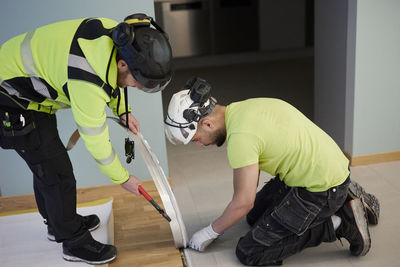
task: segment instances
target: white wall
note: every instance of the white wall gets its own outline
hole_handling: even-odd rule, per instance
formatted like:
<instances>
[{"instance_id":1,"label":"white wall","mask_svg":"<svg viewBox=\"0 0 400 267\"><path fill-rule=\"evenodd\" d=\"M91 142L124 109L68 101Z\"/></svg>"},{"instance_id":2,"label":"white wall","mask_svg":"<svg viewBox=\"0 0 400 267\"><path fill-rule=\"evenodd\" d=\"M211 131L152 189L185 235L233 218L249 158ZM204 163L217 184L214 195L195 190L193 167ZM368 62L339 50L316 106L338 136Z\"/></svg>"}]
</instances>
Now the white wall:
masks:
<instances>
[{"instance_id":1,"label":"white wall","mask_svg":"<svg viewBox=\"0 0 400 267\"><path fill-rule=\"evenodd\" d=\"M112 1L100 0L71 0L65 1L43 0L0 0L0 44L12 37L43 25L61 20L85 17L108 17L120 21L125 17L133 13L145 13L154 17L154 6L153 1L130 0L116 0ZM158 157L163 168L167 172L166 146L163 128L163 119L161 93L147 94L139 91L134 88L129 88L129 102L132 108L134 116L138 119L141 126L141 131ZM0 149L0 186L3 196L7 196L19 194L32 193L32 175L24 161L13 151ZM71 158L78 187L84 187L100 185L111 183L107 177L101 173L95 162L80 140L74 149L69 153ZM57 112L59 134L65 144L76 127L69 109ZM119 156L120 160L124 162L124 139L126 135L119 126L114 125L109 121L111 141ZM128 170L133 174L144 180L151 179L144 162L139 155L139 151L136 151L136 160L128 166ZM110 116L113 112L107 112Z\"/></svg>"},{"instance_id":2,"label":"white wall","mask_svg":"<svg viewBox=\"0 0 400 267\"><path fill-rule=\"evenodd\" d=\"M354 130L353 135L354 145L352 151L354 155L368 154L400 150L400 0L385 0L381 1L369 0L362 0L357 3L356 61L355 70Z\"/></svg>"},{"instance_id":3,"label":"white wall","mask_svg":"<svg viewBox=\"0 0 400 267\"><path fill-rule=\"evenodd\" d=\"M348 153L354 156L353 149L353 139L354 117L354 100L355 70L355 64L356 42L357 18L357 0L353 0L348 2L347 15L347 35L346 60L345 101L345 123L343 131L344 131L344 145L342 148Z\"/></svg>"},{"instance_id":4,"label":"white wall","mask_svg":"<svg viewBox=\"0 0 400 267\"><path fill-rule=\"evenodd\" d=\"M333 137L340 147L354 156L394 151L400 150L400 30L400 1L396 0L377 1L373 0L341 0L337 1L315 1L315 122Z\"/></svg>"}]
</instances>

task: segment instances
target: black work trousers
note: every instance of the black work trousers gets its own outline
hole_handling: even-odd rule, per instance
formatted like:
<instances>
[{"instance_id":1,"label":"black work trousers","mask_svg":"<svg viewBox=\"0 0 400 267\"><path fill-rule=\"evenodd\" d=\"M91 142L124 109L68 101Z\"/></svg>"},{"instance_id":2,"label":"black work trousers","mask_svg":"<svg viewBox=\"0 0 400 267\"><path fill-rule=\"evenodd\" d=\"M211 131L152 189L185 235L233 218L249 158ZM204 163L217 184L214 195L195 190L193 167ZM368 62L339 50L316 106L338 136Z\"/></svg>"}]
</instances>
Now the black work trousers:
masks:
<instances>
[{"instance_id":1,"label":"black work trousers","mask_svg":"<svg viewBox=\"0 0 400 267\"><path fill-rule=\"evenodd\" d=\"M52 228L57 242L61 242L85 234L88 230L84 227L82 217L76 213L76 181L73 173L73 169L67 152L59 137L55 115L32 111L10 109L8 116L14 124L18 124L18 120L22 115L25 121L25 125L34 125L27 133L23 131L24 135L18 135L18 131L25 128L21 125L17 125L14 130L16 129L17 136L12 136L6 127L2 125L0 133L0 144L3 148L14 149L25 161L33 173L33 184L36 201L39 211L42 216ZM0 110L0 118L6 118L5 110Z\"/></svg>"},{"instance_id":2,"label":"black work trousers","mask_svg":"<svg viewBox=\"0 0 400 267\"><path fill-rule=\"evenodd\" d=\"M247 221L253 227L246 235L239 240L236 250L236 254L239 260L245 265L266 266L281 265L283 260L288 257L299 252L308 247L318 246L321 242L332 242L336 240L336 235L332 223L331 216L342 206L346 199L348 186L350 178L340 185L323 192L311 192L299 187L287 187L277 176L271 180L257 193L253 209L247 214Z\"/></svg>"}]
</instances>

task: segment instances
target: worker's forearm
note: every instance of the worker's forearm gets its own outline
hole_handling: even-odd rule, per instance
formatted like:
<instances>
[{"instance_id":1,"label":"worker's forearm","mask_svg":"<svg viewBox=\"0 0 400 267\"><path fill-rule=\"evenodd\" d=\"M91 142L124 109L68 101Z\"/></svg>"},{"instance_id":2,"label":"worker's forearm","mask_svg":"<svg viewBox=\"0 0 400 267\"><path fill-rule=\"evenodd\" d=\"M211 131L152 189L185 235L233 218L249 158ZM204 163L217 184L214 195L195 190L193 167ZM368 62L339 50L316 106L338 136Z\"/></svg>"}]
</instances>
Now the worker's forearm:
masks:
<instances>
[{"instance_id":1,"label":"worker's forearm","mask_svg":"<svg viewBox=\"0 0 400 267\"><path fill-rule=\"evenodd\" d=\"M226 208L221 216L215 220L212 224L212 227L215 232L220 233L224 232L225 231L229 228L234 225L250 211L251 207L250 205L241 205L232 201L231 201Z\"/></svg>"}]
</instances>

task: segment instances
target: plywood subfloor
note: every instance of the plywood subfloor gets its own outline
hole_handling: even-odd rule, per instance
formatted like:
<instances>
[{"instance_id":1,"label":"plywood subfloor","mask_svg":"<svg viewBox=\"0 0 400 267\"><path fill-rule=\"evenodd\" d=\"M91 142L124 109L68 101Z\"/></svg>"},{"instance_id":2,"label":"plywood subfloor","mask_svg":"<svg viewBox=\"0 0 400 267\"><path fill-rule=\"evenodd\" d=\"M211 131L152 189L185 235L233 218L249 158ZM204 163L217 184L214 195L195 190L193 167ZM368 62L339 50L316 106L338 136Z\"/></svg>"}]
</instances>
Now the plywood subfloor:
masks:
<instances>
[{"instance_id":1,"label":"plywood subfloor","mask_svg":"<svg viewBox=\"0 0 400 267\"><path fill-rule=\"evenodd\" d=\"M179 252L174 246L172 234L167 221L142 197L137 197L123 189L118 185L108 185L102 186L78 189L77 196L78 203L91 201L107 197L113 197L114 229L114 238L115 244L118 250L118 258L108 266L115 267L121 267L125 266L134 267L149 267L153 266L178 267L183 267L181 256ZM9 197L0 197L0 213L10 211L29 209L37 208L33 195L20 195ZM162 202L152 181L144 181L142 185L158 204L162 206Z\"/></svg>"}]
</instances>

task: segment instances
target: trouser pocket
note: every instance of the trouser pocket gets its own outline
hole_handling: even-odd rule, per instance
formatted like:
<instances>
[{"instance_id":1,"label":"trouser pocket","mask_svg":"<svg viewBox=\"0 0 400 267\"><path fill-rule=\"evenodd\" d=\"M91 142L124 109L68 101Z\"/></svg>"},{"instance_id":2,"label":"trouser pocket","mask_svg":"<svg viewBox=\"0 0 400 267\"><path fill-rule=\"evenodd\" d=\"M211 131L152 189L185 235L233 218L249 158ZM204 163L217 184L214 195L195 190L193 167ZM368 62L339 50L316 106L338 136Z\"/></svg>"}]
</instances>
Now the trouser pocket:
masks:
<instances>
[{"instance_id":1,"label":"trouser pocket","mask_svg":"<svg viewBox=\"0 0 400 267\"><path fill-rule=\"evenodd\" d=\"M281 202L282 198L286 195L289 190L289 188L280 180L279 175L270 180L259 192L257 192L253 207L249 212L246 217L248 223L252 226L259 220L264 213L270 214L275 206L276 206Z\"/></svg>"},{"instance_id":2,"label":"trouser pocket","mask_svg":"<svg viewBox=\"0 0 400 267\"><path fill-rule=\"evenodd\" d=\"M329 189L328 192L328 202L329 208L332 213L334 213L341 208L347 197L348 193L348 187L350 183L350 178L347 178L345 182L342 184L338 186Z\"/></svg>"},{"instance_id":3,"label":"trouser pocket","mask_svg":"<svg viewBox=\"0 0 400 267\"><path fill-rule=\"evenodd\" d=\"M251 231L252 233L252 237L255 241L264 246L269 247L279 245L283 239L293 234L292 232L273 218L272 218L271 214L265 213L261 219L257 224Z\"/></svg>"},{"instance_id":4,"label":"trouser pocket","mask_svg":"<svg viewBox=\"0 0 400 267\"><path fill-rule=\"evenodd\" d=\"M4 149L8 149L23 150L28 151L37 149L40 145L40 140L39 133L33 118L32 112L11 113L0 111L0 146Z\"/></svg>"},{"instance_id":5,"label":"trouser pocket","mask_svg":"<svg viewBox=\"0 0 400 267\"><path fill-rule=\"evenodd\" d=\"M279 205L277 206L271 214L272 217L282 225L292 232L298 235L302 235L309 227L312 222L314 221L318 214L321 210L321 208L313 203L305 200L300 197L298 192L298 188L294 187L289 192Z\"/></svg>"}]
</instances>

